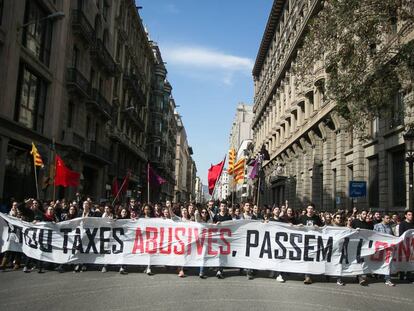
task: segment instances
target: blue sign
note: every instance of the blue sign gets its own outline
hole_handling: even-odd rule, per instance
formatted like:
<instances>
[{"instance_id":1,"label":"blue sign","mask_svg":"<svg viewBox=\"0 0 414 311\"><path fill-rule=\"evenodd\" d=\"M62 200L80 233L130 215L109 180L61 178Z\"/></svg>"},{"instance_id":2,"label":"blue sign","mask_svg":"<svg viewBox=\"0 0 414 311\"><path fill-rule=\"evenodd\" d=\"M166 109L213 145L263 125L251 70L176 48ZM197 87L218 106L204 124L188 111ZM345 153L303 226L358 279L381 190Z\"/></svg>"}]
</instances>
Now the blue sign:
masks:
<instances>
[{"instance_id":1,"label":"blue sign","mask_svg":"<svg viewBox=\"0 0 414 311\"><path fill-rule=\"evenodd\" d=\"M366 197L366 190L367 186L365 181L350 181L349 184L349 197L354 198L362 197Z\"/></svg>"}]
</instances>

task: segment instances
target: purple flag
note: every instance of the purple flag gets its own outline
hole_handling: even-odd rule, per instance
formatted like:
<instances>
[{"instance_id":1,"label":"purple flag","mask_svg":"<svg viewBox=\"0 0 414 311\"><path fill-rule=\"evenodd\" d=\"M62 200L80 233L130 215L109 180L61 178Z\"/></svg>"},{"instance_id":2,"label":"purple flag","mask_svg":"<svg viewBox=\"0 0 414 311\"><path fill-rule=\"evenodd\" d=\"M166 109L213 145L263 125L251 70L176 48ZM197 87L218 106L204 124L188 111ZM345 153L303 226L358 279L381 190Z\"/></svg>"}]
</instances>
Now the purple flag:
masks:
<instances>
[{"instance_id":1,"label":"purple flag","mask_svg":"<svg viewBox=\"0 0 414 311\"><path fill-rule=\"evenodd\" d=\"M159 176L152 168L148 162L147 177L147 181L153 185L155 186L159 186L166 182L166 180Z\"/></svg>"},{"instance_id":2,"label":"purple flag","mask_svg":"<svg viewBox=\"0 0 414 311\"><path fill-rule=\"evenodd\" d=\"M259 166L260 162L259 159L256 158L253 162L252 165L253 167L248 177L251 179L255 179L258 175Z\"/></svg>"}]
</instances>

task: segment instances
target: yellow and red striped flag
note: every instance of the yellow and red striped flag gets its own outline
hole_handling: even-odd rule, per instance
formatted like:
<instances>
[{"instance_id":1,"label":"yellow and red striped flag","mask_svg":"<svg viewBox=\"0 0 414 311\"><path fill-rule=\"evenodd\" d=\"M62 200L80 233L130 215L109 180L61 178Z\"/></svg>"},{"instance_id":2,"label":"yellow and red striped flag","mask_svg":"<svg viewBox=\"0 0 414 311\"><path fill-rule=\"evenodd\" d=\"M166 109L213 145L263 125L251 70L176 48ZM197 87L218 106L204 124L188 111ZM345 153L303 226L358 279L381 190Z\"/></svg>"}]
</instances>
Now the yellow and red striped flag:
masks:
<instances>
[{"instance_id":1,"label":"yellow and red striped flag","mask_svg":"<svg viewBox=\"0 0 414 311\"><path fill-rule=\"evenodd\" d=\"M31 155L32 153L33 157L34 165L37 166L44 167L44 165L41 157L36 147L32 141L32 149L30 153Z\"/></svg>"},{"instance_id":2,"label":"yellow and red striped flag","mask_svg":"<svg viewBox=\"0 0 414 311\"><path fill-rule=\"evenodd\" d=\"M227 170L229 175L231 175L233 174L235 159L236 157L234 148L233 148L229 150L229 155L228 166L228 170Z\"/></svg>"},{"instance_id":3,"label":"yellow and red striped flag","mask_svg":"<svg viewBox=\"0 0 414 311\"><path fill-rule=\"evenodd\" d=\"M234 173L234 182L237 183L241 183L244 181L245 173L245 158L242 158L238 160L234 166L233 175Z\"/></svg>"}]
</instances>

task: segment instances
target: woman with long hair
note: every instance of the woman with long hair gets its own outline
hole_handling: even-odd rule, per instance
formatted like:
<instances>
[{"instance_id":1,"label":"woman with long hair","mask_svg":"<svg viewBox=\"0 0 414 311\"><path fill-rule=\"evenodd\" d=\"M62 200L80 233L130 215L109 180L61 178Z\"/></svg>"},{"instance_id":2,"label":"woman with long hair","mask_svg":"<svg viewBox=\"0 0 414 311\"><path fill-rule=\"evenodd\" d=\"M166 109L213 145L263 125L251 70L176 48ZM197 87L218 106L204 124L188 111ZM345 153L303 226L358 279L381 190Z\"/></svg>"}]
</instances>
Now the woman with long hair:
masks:
<instances>
[{"instance_id":1,"label":"woman with long hair","mask_svg":"<svg viewBox=\"0 0 414 311\"><path fill-rule=\"evenodd\" d=\"M151 206L149 204L145 204L143 207L142 212L142 216L141 214L140 218L149 219L154 217L153 211ZM149 263L148 265L144 271L147 275L153 275L153 273L151 270L151 266Z\"/></svg>"}]
</instances>

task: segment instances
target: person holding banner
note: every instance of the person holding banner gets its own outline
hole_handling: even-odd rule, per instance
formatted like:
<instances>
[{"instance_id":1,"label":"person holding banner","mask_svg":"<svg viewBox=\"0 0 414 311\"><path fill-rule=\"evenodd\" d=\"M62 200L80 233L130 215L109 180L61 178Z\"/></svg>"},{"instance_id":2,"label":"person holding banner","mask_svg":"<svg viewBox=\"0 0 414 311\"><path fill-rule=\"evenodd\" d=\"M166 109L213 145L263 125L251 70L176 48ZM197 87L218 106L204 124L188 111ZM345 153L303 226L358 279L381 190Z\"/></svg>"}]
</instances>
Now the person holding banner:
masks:
<instances>
[{"instance_id":1,"label":"person holding banner","mask_svg":"<svg viewBox=\"0 0 414 311\"><path fill-rule=\"evenodd\" d=\"M389 215L385 214L384 215L380 215L382 219L382 222L374 224L374 231L380 232L391 235L394 235L392 229L391 224L390 226L391 221L391 217ZM390 274L384 276L385 281L385 285L392 287L396 285L391 281L391 277ZM374 213L377 214L378 212Z\"/></svg>"},{"instance_id":2,"label":"person holding banner","mask_svg":"<svg viewBox=\"0 0 414 311\"><path fill-rule=\"evenodd\" d=\"M206 209L208 208L202 208L200 212L197 208L195 211L194 214L195 221L199 223L213 223L208 210ZM202 279L208 278L207 277L204 272L204 266L200 266L199 269L199 277Z\"/></svg>"},{"instance_id":3,"label":"person holding banner","mask_svg":"<svg viewBox=\"0 0 414 311\"><path fill-rule=\"evenodd\" d=\"M399 229L399 236L402 236L407 230L414 229L413 211L409 210L405 212L405 220L400 222ZM409 282L413 282L414 284L414 279L411 272L401 272L400 275L400 280L406 280Z\"/></svg>"},{"instance_id":4,"label":"person holding banner","mask_svg":"<svg viewBox=\"0 0 414 311\"><path fill-rule=\"evenodd\" d=\"M315 213L315 206L313 203L309 203L306 209L306 214L300 217L298 223L299 226L309 226L318 227L322 226L322 222L320 218ZM305 274L304 284L308 285L312 284L312 280L310 276L310 274Z\"/></svg>"},{"instance_id":5,"label":"person holding banner","mask_svg":"<svg viewBox=\"0 0 414 311\"><path fill-rule=\"evenodd\" d=\"M23 221L34 223L41 221L43 221L43 214L39 207L39 202L31 198L21 204L17 206L17 208L21 215ZM37 266L38 270L38 273L43 273L43 265L41 261L27 257L24 268L22 272L29 273Z\"/></svg>"},{"instance_id":6,"label":"person holding banner","mask_svg":"<svg viewBox=\"0 0 414 311\"><path fill-rule=\"evenodd\" d=\"M213 223L214 223L218 225L222 222L232 220L231 216L227 214L227 207L225 202L221 202L219 207L219 211L215 216L214 214ZM216 276L218 279L222 279L224 278L223 269L222 267L219 267L217 273L216 272Z\"/></svg>"},{"instance_id":7,"label":"person holding banner","mask_svg":"<svg viewBox=\"0 0 414 311\"><path fill-rule=\"evenodd\" d=\"M359 219L357 218L352 221L351 226L354 229L360 230L359 229L373 230L373 224L367 221L368 211L364 210L359 214ZM368 284L367 278L365 274L357 276L358 281L361 286L367 286Z\"/></svg>"},{"instance_id":8,"label":"person holding banner","mask_svg":"<svg viewBox=\"0 0 414 311\"><path fill-rule=\"evenodd\" d=\"M345 227L345 216L343 213L339 213L339 212L334 215L331 225L335 227ZM339 286L344 286L345 284L342 279L343 278L339 276L337 279L336 284Z\"/></svg>"},{"instance_id":9,"label":"person holding banner","mask_svg":"<svg viewBox=\"0 0 414 311\"><path fill-rule=\"evenodd\" d=\"M149 204L145 204L142 211L142 216L141 214L140 218L148 219L153 218L153 211L150 205ZM151 269L151 265L149 263L148 265L144 271L144 273L145 273L150 276L154 274L152 273Z\"/></svg>"},{"instance_id":10,"label":"person holding banner","mask_svg":"<svg viewBox=\"0 0 414 311\"><path fill-rule=\"evenodd\" d=\"M277 206L273 208L273 211L271 216L268 221L271 222L284 222L284 219L280 217L280 215L281 209ZM281 283L284 283L285 281L283 274L277 271L271 271L269 275L269 278L275 278L276 274L277 275L276 280L277 281Z\"/></svg>"}]
</instances>

